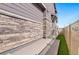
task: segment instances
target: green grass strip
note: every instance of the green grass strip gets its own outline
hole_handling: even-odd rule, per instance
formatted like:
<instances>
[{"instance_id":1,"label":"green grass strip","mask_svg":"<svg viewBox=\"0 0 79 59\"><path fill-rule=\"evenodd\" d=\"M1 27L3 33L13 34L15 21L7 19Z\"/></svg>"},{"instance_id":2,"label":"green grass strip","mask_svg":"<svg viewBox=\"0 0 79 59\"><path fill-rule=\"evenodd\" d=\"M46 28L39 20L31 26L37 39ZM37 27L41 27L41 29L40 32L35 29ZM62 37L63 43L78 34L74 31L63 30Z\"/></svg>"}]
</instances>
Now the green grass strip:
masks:
<instances>
[{"instance_id":1,"label":"green grass strip","mask_svg":"<svg viewBox=\"0 0 79 59\"><path fill-rule=\"evenodd\" d=\"M60 40L60 43L58 51L58 55L69 55L69 51L68 48L64 35L57 35L59 36L55 39Z\"/></svg>"}]
</instances>

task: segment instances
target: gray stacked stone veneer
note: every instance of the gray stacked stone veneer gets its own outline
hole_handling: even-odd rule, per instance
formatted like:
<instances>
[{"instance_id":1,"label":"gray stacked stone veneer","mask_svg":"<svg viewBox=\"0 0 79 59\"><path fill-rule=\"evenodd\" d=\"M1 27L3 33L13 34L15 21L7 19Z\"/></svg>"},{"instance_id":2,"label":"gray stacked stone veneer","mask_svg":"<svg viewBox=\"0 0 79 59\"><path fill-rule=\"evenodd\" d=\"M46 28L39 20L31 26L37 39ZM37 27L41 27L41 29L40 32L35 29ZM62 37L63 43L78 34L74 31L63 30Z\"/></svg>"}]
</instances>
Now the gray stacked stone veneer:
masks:
<instances>
[{"instance_id":1,"label":"gray stacked stone veneer","mask_svg":"<svg viewBox=\"0 0 79 59\"><path fill-rule=\"evenodd\" d=\"M10 16L2 15L2 14L0 14L0 45L2 43L8 42L9 44L10 42L14 42L15 41L26 39L30 38L30 40L33 40L34 39L36 40L36 39L42 38L43 35L43 30L42 30L42 23L35 23L30 21L26 21L26 20L18 19L18 18L9 17ZM27 33L28 33L28 34ZM26 35L27 34L27 35ZM32 39L31 39L32 38Z\"/></svg>"}]
</instances>

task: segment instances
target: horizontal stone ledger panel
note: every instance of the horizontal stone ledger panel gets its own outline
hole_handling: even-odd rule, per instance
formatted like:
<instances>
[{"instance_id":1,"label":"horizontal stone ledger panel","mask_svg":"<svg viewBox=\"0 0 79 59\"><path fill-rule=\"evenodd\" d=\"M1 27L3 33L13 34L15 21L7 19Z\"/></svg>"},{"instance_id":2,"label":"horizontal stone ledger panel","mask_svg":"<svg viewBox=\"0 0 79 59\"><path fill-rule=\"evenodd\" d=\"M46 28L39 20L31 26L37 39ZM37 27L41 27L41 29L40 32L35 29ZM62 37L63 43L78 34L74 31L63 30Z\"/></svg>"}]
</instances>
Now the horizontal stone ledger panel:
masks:
<instances>
[{"instance_id":1,"label":"horizontal stone ledger panel","mask_svg":"<svg viewBox=\"0 0 79 59\"><path fill-rule=\"evenodd\" d=\"M23 44L25 44L35 40L37 40L43 37L43 27L42 23L40 24L28 21L24 20L11 17L0 14L0 53L10 49L14 48Z\"/></svg>"}]
</instances>

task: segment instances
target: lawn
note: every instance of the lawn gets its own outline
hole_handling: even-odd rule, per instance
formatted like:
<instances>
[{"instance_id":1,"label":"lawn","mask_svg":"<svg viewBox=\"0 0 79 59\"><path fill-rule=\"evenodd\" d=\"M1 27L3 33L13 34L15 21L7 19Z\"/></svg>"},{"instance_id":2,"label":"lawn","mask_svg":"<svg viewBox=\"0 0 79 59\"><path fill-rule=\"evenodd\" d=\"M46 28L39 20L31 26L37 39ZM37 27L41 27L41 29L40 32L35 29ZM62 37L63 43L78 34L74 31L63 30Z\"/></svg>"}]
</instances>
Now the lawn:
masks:
<instances>
[{"instance_id":1,"label":"lawn","mask_svg":"<svg viewBox=\"0 0 79 59\"><path fill-rule=\"evenodd\" d=\"M60 43L58 51L58 55L69 55L69 52L68 48L64 35L58 35L57 40L60 40Z\"/></svg>"}]
</instances>

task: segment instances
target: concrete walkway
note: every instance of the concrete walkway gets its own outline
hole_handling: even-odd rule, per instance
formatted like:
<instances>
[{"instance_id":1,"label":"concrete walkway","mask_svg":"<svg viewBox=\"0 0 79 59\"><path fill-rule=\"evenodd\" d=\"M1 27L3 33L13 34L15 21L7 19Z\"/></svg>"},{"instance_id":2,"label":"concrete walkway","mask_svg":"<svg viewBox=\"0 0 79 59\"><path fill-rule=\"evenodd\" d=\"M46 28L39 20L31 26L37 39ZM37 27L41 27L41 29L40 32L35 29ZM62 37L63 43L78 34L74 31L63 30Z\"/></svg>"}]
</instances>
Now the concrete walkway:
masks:
<instances>
[{"instance_id":1,"label":"concrete walkway","mask_svg":"<svg viewBox=\"0 0 79 59\"><path fill-rule=\"evenodd\" d=\"M12 49L5 52L1 53L1 55L39 55L37 54L46 55L44 54L49 55L53 55L57 54L58 47L59 45L59 41L58 40L46 39L39 39L39 40L28 43L20 46Z\"/></svg>"},{"instance_id":2,"label":"concrete walkway","mask_svg":"<svg viewBox=\"0 0 79 59\"><path fill-rule=\"evenodd\" d=\"M51 46L49 50L47 51L46 55L57 55L59 46L59 42L61 42L59 40L55 40L55 41Z\"/></svg>"},{"instance_id":3,"label":"concrete walkway","mask_svg":"<svg viewBox=\"0 0 79 59\"><path fill-rule=\"evenodd\" d=\"M51 39L39 39L39 40L32 42L29 43L18 47L7 51L0 54L7 55L7 54L14 55L38 55L49 43L50 41L51 43ZM53 42L54 42L54 41L53 40Z\"/></svg>"}]
</instances>

